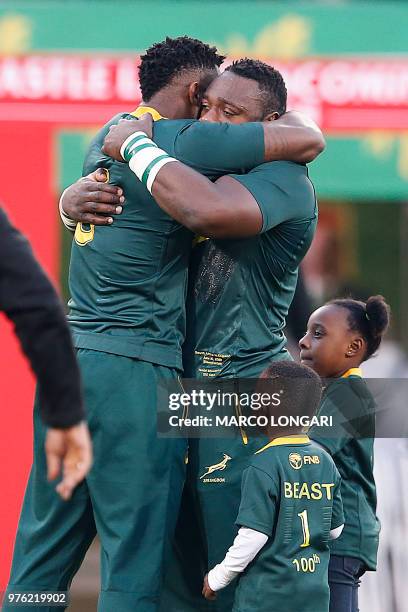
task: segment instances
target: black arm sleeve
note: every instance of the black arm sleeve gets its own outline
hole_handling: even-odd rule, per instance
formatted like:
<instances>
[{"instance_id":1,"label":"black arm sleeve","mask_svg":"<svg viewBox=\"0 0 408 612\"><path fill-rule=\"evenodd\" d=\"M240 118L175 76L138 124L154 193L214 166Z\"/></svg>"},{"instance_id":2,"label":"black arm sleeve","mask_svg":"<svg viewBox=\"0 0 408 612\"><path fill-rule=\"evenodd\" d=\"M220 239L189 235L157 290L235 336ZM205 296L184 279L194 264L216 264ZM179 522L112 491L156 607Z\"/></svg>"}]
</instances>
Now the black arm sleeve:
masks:
<instances>
[{"instance_id":1,"label":"black arm sleeve","mask_svg":"<svg viewBox=\"0 0 408 612\"><path fill-rule=\"evenodd\" d=\"M35 258L27 240L10 224L5 213L0 208L0 308L14 324L16 334L38 380L41 400L42 418L47 425L60 428L67 428L81 421L84 417L79 370L73 348L69 330L62 305L53 287Z\"/></svg>"}]
</instances>

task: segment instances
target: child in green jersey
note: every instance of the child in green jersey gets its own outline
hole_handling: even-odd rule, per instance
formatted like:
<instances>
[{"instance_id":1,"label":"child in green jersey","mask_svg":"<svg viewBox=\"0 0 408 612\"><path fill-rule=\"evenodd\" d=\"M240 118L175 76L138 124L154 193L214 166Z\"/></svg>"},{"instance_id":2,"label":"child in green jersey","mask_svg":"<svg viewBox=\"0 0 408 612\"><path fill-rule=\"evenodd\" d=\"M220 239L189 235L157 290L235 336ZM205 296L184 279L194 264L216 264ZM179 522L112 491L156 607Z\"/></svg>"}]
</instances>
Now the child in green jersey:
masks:
<instances>
[{"instance_id":1,"label":"child in green jersey","mask_svg":"<svg viewBox=\"0 0 408 612\"><path fill-rule=\"evenodd\" d=\"M331 458L325 451L314 446L297 423L280 425L290 415L294 420L314 415L320 401L322 387L320 379L311 369L289 361L273 362L262 374L257 389L271 398L279 394L281 402L279 406L267 400L260 416L268 419L264 431L271 441L256 452L243 474L241 501L237 519L239 530L233 544L222 561L212 569L204 579L203 594L207 599L215 599L217 591L225 587L236 577L240 576L232 612L329 612L328 566L330 554L328 540L340 534L344 521L340 491L340 476Z\"/></svg>"},{"instance_id":2,"label":"child in green jersey","mask_svg":"<svg viewBox=\"0 0 408 612\"><path fill-rule=\"evenodd\" d=\"M301 361L327 380L318 416L332 416L334 429L329 432L326 428L313 427L309 432L310 437L330 453L342 477L341 492L344 506L345 526L341 536L331 544L331 556L329 568L330 600L330 612L358 612L358 582L365 570L376 570L379 529L379 522L376 516L376 491L373 473L373 445L375 433L375 406L374 401L362 377L360 365L377 351L389 322L389 308L382 296L373 296L366 303L350 299L340 299L334 300L315 311L310 317L306 335L299 341Z\"/></svg>"}]
</instances>

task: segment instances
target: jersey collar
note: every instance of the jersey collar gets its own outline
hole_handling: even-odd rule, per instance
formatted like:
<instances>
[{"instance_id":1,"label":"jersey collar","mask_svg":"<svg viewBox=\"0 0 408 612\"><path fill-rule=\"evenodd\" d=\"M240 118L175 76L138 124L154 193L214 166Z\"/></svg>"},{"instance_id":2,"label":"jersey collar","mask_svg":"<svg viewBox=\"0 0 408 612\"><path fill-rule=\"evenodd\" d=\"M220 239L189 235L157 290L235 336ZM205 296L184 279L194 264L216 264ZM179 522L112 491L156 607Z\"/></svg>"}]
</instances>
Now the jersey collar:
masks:
<instances>
[{"instance_id":1,"label":"jersey collar","mask_svg":"<svg viewBox=\"0 0 408 612\"><path fill-rule=\"evenodd\" d=\"M269 448L274 446L287 445L291 445L306 444L310 443L310 438L306 435L299 436L289 436L276 438L260 449L254 454L260 453Z\"/></svg>"},{"instance_id":2,"label":"jersey collar","mask_svg":"<svg viewBox=\"0 0 408 612\"><path fill-rule=\"evenodd\" d=\"M363 376L362 369L360 368L352 368L348 370L340 377L343 378L347 378L351 376L357 376L362 378Z\"/></svg>"},{"instance_id":3,"label":"jersey collar","mask_svg":"<svg viewBox=\"0 0 408 612\"><path fill-rule=\"evenodd\" d=\"M132 112L130 114L137 118L141 117L142 115L146 113L150 113L152 116L154 121L157 121L161 119L165 119L165 117L161 116L159 112L152 107L141 105L143 106L140 106Z\"/></svg>"}]
</instances>

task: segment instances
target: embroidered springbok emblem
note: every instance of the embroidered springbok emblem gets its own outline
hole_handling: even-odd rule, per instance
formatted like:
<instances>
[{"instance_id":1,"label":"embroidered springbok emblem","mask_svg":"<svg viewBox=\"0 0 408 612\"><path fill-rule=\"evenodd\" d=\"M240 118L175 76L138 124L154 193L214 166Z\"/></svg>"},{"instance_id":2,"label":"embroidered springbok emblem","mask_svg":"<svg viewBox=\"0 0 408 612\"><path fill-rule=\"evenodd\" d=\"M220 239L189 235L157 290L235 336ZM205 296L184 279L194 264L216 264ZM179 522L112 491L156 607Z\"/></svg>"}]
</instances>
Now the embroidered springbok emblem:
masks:
<instances>
[{"instance_id":1,"label":"embroidered springbok emblem","mask_svg":"<svg viewBox=\"0 0 408 612\"><path fill-rule=\"evenodd\" d=\"M222 471L226 469L227 463L231 458L230 456L224 453L223 456L223 460L216 464L209 466L205 467L207 471L199 478L202 479L206 476L216 471Z\"/></svg>"}]
</instances>

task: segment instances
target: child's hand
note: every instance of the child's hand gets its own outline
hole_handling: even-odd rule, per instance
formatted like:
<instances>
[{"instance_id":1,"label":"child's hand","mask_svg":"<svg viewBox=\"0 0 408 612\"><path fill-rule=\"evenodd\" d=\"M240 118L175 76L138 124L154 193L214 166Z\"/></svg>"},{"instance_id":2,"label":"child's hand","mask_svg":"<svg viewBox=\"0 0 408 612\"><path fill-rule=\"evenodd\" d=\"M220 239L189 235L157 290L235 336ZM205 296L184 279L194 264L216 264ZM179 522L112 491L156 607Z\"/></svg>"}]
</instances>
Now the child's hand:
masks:
<instances>
[{"instance_id":1,"label":"child's hand","mask_svg":"<svg viewBox=\"0 0 408 612\"><path fill-rule=\"evenodd\" d=\"M208 583L208 574L206 574L204 578L202 593L203 596L208 600L213 600L217 598L216 592L211 589Z\"/></svg>"}]
</instances>

